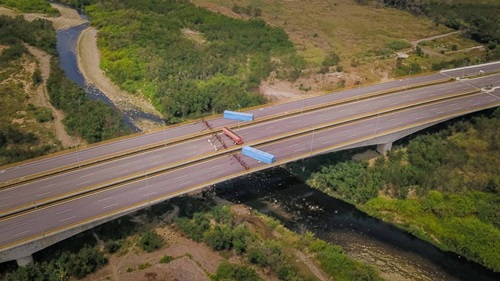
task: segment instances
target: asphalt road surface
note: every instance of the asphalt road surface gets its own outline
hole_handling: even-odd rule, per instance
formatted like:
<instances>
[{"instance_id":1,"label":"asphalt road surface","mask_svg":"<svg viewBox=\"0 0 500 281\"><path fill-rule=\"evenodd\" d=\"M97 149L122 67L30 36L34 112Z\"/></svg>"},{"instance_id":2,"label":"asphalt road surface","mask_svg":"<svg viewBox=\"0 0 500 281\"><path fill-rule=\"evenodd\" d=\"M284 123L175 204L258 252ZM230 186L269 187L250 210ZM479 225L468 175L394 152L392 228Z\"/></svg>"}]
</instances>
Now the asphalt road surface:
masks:
<instances>
[{"instance_id":1,"label":"asphalt road surface","mask_svg":"<svg viewBox=\"0 0 500 281\"><path fill-rule=\"evenodd\" d=\"M78 163L112 154L119 153L139 147L153 144L185 136L191 134L199 133L202 129L199 124L190 124L181 126L169 128L163 131L148 134L140 135L122 140L101 144L84 149L78 150L49 158L45 158L41 160L31 161L18 165L0 170L0 185L11 180L56 169L65 166L78 165ZM448 70L433 74L411 77L407 77L394 81L372 85L311 98L277 105L269 106L253 110L247 112L253 113L256 119L319 104L352 97L359 96L374 92L392 89L399 89L433 81L437 81L445 78L460 77L485 73L500 71L500 62L494 62L475 66L471 66L452 70ZM236 121L219 118L210 119L210 122L214 127L219 128L223 126L234 125L238 123Z\"/></svg>"},{"instance_id":2,"label":"asphalt road surface","mask_svg":"<svg viewBox=\"0 0 500 281\"><path fill-rule=\"evenodd\" d=\"M168 146L149 152L139 154L62 174L13 187L0 190L0 214L6 215L20 210L32 208L34 203L38 205L56 200L69 195L81 193L91 187L96 188L100 185L134 175L141 175L152 169L162 166L172 166L213 154L215 149L220 149L222 145L216 140L204 137ZM467 80L467 84L463 81L436 85L400 92L359 101L353 104L345 104L292 116L233 130L244 139L246 145L252 145L262 140L284 135L289 133L332 123L341 120L349 120L372 114L378 114L388 109L396 109L416 103L420 103L428 100L474 90L490 84L500 86L500 74ZM235 146L229 138L222 136L225 143L229 147ZM199 129L203 128L198 124Z\"/></svg>"},{"instance_id":3,"label":"asphalt road surface","mask_svg":"<svg viewBox=\"0 0 500 281\"><path fill-rule=\"evenodd\" d=\"M127 208L136 208L147 205L151 202L158 202L164 199L233 177L257 170L264 169L269 166L242 155L243 160L250 166L251 171L245 171L239 164L224 156L168 172L158 176L150 177L115 188L46 207L36 209L20 215L1 220L2 230L0 234L0 249L25 241L49 235L62 229L120 212ZM447 119L478 108L498 106L500 99L500 91L496 90L490 93L481 93L425 105L384 115L378 115L371 118L301 136L272 143L258 148L276 155L278 165L286 162L286 159L311 156L318 150L334 150L355 140L361 141L398 128L409 127L413 124L432 122L440 118Z\"/></svg>"}]
</instances>

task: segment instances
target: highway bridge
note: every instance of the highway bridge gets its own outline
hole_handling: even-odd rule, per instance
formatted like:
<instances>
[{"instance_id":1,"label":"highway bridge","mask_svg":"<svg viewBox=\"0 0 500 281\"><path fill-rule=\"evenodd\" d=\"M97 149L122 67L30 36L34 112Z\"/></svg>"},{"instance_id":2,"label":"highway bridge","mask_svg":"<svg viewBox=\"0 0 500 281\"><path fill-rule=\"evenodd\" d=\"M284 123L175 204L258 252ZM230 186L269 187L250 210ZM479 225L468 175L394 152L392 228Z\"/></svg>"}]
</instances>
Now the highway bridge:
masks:
<instances>
[{"instance_id":1,"label":"highway bridge","mask_svg":"<svg viewBox=\"0 0 500 281\"><path fill-rule=\"evenodd\" d=\"M419 130L458 116L500 105L500 62L496 62L413 77L408 77L395 81L357 88L307 99L248 110L255 115L254 121L244 123L218 117L183 125L168 127L161 131L133 136L0 168L0 262L15 260L21 265L31 262L31 254L66 238L110 220L170 198L227 180L274 166L324 153L375 144L381 154L390 149L393 141ZM241 146L236 146L220 132L223 126L231 128L243 138L246 144L276 155L277 162L268 165L241 155Z\"/></svg>"}]
</instances>

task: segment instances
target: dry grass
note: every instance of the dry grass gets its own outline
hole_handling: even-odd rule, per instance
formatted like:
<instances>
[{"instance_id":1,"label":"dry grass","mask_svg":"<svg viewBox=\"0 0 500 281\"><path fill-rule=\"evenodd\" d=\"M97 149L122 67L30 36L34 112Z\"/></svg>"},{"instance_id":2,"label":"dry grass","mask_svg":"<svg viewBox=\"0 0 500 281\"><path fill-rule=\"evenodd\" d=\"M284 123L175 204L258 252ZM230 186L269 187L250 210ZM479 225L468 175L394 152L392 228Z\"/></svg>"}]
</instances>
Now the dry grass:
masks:
<instances>
[{"instance_id":1,"label":"dry grass","mask_svg":"<svg viewBox=\"0 0 500 281\"><path fill-rule=\"evenodd\" d=\"M296 45L299 53L312 63L318 64L326 54L333 51L341 55L345 62L364 53L368 50L377 49L383 49L388 42L401 39L409 41L450 32L450 30L442 26L437 26L430 20L392 9L368 5L364 6L355 4L353 0L337 0L333 1L315 0L304 1L250 0L192 0L198 5L214 9L213 5L224 7L226 11L235 5L242 6L252 5L262 9L262 18L272 25L282 27Z\"/></svg>"}]
</instances>

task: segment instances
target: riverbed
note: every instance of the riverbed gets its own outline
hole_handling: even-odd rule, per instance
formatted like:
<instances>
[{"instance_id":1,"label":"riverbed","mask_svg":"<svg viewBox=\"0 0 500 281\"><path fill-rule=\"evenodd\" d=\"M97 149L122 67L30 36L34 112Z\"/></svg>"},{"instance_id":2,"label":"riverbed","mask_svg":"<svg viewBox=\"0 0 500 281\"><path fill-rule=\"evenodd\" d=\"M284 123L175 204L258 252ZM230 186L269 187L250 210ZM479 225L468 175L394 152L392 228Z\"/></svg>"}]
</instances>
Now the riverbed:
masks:
<instances>
[{"instance_id":1,"label":"riverbed","mask_svg":"<svg viewBox=\"0 0 500 281\"><path fill-rule=\"evenodd\" d=\"M310 187L291 174L288 170L281 168L275 168L221 184L213 189L217 196L235 203L241 203L279 220L288 228L300 234L310 230L319 238L342 247L350 257L375 266L387 280L401 281L405 280L426 281L437 280L450 281L461 280L466 281L475 280L500 280L500 275L476 263L468 261L464 258L452 253L442 251L428 242L423 241L400 229L375 218L369 216L358 210L354 206L331 197Z\"/></svg>"}]
</instances>

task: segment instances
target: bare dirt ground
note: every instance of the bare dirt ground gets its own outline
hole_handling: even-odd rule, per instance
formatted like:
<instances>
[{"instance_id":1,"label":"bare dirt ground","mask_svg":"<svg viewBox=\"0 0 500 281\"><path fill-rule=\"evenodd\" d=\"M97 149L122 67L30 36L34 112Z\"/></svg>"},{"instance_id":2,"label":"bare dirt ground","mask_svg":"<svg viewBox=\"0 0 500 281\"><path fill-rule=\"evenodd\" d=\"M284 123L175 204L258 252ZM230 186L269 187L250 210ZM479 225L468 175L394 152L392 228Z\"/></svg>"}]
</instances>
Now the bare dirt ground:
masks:
<instances>
[{"instance_id":1,"label":"bare dirt ground","mask_svg":"<svg viewBox=\"0 0 500 281\"><path fill-rule=\"evenodd\" d=\"M61 15L58 17L47 17L46 15L33 13L28 14L24 14L24 18L29 21L31 21L38 18L42 18L51 21L57 30L65 29L83 24L87 22L86 20L80 17L76 10L66 7L62 5L51 3L51 6L59 10Z\"/></svg>"},{"instance_id":2,"label":"bare dirt ground","mask_svg":"<svg viewBox=\"0 0 500 281\"><path fill-rule=\"evenodd\" d=\"M212 250L203 243L198 243L186 238L169 224L177 211L165 215L163 221L159 222L155 230L159 234L165 239L166 245L161 249L152 253L146 253L141 250L131 241L132 245L125 251L110 256L108 265L97 272L82 279L84 281L113 280L118 281L153 280L200 281L211 281L209 274L214 274L218 266L224 259L228 259L231 263L246 264L245 260L228 252L217 252ZM241 205L233 205L232 208L241 223L247 223L265 238L273 235L262 220L252 215L248 207ZM320 269L309 255L299 251L294 252L298 260L305 265L319 280L329 280L326 274ZM257 267L253 267L263 280L275 281L279 280L276 275ZM168 263L159 263L160 259L166 255L173 257L172 261Z\"/></svg>"},{"instance_id":3,"label":"bare dirt ground","mask_svg":"<svg viewBox=\"0 0 500 281\"><path fill-rule=\"evenodd\" d=\"M40 70L43 81L41 85L36 88L36 93L34 101L35 105L49 108L52 112L54 117L54 126L55 132L57 139L61 141L62 145L66 148L72 146L78 145L83 141L79 138L70 136L67 133L62 122L64 117L64 113L53 106L49 101L49 97L46 89L46 84L50 74L50 62L51 56L43 51L34 47L26 45L30 53L36 58L38 62L38 66Z\"/></svg>"},{"instance_id":4,"label":"bare dirt ground","mask_svg":"<svg viewBox=\"0 0 500 281\"><path fill-rule=\"evenodd\" d=\"M106 95L113 103L118 108L123 112L137 107L144 111L157 116L161 118L162 116L154 107L150 102L142 98L125 92L112 82L99 67L100 61L100 52L97 46L97 38L98 32L94 27L90 27L85 30L81 34L77 44L78 66L88 84L94 85ZM158 126L158 124L144 120L134 120L135 125L144 131Z\"/></svg>"}]
</instances>

